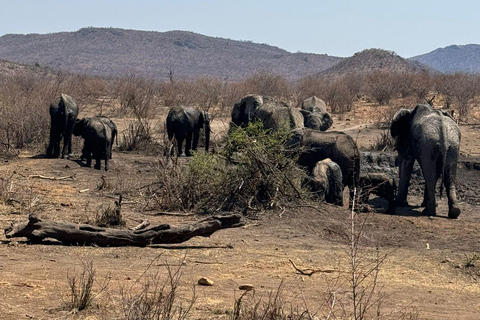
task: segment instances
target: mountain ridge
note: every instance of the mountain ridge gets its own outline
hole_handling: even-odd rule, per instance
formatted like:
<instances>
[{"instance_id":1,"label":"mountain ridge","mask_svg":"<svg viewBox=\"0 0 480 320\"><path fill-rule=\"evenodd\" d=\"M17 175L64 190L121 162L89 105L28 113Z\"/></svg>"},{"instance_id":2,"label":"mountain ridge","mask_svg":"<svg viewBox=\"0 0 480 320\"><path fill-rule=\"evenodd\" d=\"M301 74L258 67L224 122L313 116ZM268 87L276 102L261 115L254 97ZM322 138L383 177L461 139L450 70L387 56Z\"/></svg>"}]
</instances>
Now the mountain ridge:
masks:
<instances>
[{"instance_id":1,"label":"mountain ridge","mask_svg":"<svg viewBox=\"0 0 480 320\"><path fill-rule=\"evenodd\" d=\"M26 65L40 65L57 71L96 76L120 77L132 74L155 79L168 79L171 72L175 78L212 77L233 80L243 79L257 72L268 72L283 76L292 81L310 75L338 76L353 72L367 72L373 70L402 71L436 70L447 73L458 72L480 72L480 45L453 45L424 54L406 59L384 49L365 49L347 58L311 53L292 53L278 47L249 41L212 37L189 31L175 30L163 32L134 30L117 28L102 28L89 27L70 32L15 34L6 34L0 38L0 59Z\"/></svg>"},{"instance_id":2,"label":"mountain ridge","mask_svg":"<svg viewBox=\"0 0 480 320\"><path fill-rule=\"evenodd\" d=\"M177 76L186 77L210 76L234 79L239 79L259 71L272 71L288 78L294 79L326 69L343 58L303 53L291 53L285 50L265 44L256 44L252 42L210 37L188 31L171 31L163 32L130 30L114 28L83 28L77 31L47 34L7 35L0 37L0 58L21 63L36 63L57 69L100 76L122 76L126 72L154 78L167 78L170 70L174 71Z\"/></svg>"}]
</instances>

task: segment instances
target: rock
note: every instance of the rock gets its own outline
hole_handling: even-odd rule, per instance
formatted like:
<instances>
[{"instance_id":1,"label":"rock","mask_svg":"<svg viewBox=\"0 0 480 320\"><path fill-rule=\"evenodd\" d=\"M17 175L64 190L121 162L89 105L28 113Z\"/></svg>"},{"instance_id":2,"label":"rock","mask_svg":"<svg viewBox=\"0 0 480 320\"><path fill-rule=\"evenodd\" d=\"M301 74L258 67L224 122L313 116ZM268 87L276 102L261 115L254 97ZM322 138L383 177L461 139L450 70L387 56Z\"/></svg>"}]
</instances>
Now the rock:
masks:
<instances>
[{"instance_id":1,"label":"rock","mask_svg":"<svg viewBox=\"0 0 480 320\"><path fill-rule=\"evenodd\" d=\"M214 282L211 280L205 277L201 277L198 281L199 286L200 285L207 286L213 286Z\"/></svg>"},{"instance_id":2,"label":"rock","mask_svg":"<svg viewBox=\"0 0 480 320\"><path fill-rule=\"evenodd\" d=\"M240 291L241 290L250 291L254 290L254 286L251 284L244 284L242 285L241 285L238 287Z\"/></svg>"}]
</instances>

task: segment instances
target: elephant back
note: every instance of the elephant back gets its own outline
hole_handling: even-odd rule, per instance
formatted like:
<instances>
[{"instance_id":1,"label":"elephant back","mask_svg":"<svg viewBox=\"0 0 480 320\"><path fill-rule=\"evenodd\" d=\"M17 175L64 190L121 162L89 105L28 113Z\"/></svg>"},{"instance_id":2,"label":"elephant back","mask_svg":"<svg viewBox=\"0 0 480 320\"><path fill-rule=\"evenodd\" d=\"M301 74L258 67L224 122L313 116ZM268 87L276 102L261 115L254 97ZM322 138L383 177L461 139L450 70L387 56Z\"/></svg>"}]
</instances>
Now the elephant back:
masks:
<instances>
[{"instance_id":1,"label":"elephant back","mask_svg":"<svg viewBox=\"0 0 480 320\"><path fill-rule=\"evenodd\" d=\"M313 96L304 100L301 107L302 110L307 110L311 112L319 112L323 113L328 111L327 110L326 103L321 99L315 96Z\"/></svg>"},{"instance_id":2,"label":"elephant back","mask_svg":"<svg viewBox=\"0 0 480 320\"><path fill-rule=\"evenodd\" d=\"M256 118L262 120L265 129L277 129L286 124L290 129L304 128L304 122L302 114L296 109L278 101L272 98L264 97L263 100L264 101L263 105L256 110L255 114Z\"/></svg>"},{"instance_id":3,"label":"elephant back","mask_svg":"<svg viewBox=\"0 0 480 320\"><path fill-rule=\"evenodd\" d=\"M306 128L303 131L303 137L300 144L304 149L301 154L298 161L300 165L304 166L312 170L314 165L319 161L329 158L340 166L343 177L343 184L351 186L357 185L360 173L360 153L357 145L351 136L342 132L334 131L322 132Z\"/></svg>"}]
</instances>

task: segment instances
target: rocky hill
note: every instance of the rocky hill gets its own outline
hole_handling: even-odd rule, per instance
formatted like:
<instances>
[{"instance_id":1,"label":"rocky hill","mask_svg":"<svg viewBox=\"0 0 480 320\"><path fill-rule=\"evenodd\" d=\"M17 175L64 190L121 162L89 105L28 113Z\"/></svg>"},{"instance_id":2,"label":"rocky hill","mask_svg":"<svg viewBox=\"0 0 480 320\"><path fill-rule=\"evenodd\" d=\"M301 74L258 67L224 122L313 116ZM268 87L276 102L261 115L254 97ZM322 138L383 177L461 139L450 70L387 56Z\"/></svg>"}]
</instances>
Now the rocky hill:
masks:
<instances>
[{"instance_id":1,"label":"rocky hill","mask_svg":"<svg viewBox=\"0 0 480 320\"><path fill-rule=\"evenodd\" d=\"M208 76L232 79L239 79L258 71L273 72L291 79L295 79L310 74L315 74L332 66L342 60L342 58L324 55L301 53L291 53L276 47L263 44L210 37L190 32L180 31L159 32L141 31L107 28L85 28L77 31L46 34L30 34L24 35L10 34L0 37L0 58L20 63L47 66L58 70L102 76L124 76L128 74L134 74L158 79L167 78L172 70L175 77L187 77Z\"/></svg>"},{"instance_id":2,"label":"rocky hill","mask_svg":"<svg viewBox=\"0 0 480 320\"><path fill-rule=\"evenodd\" d=\"M344 59L330 68L320 72L320 75L325 76L339 76L358 73L366 73L374 71L403 72L416 72L428 70L428 67L418 62L405 59L393 52L381 49L367 49L353 55L352 57Z\"/></svg>"},{"instance_id":3,"label":"rocky hill","mask_svg":"<svg viewBox=\"0 0 480 320\"><path fill-rule=\"evenodd\" d=\"M410 58L410 60L420 62L444 73L464 72L469 73L480 73L480 45L474 44L470 44L468 45L453 45L443 48L439 48L429 53Z\"/></svg>"},{"instance_id":4,"label":"rocky hill","mask_svg":"<svg viewBox=\"0 0 480 320\"><path fill-rule=\"evenodd\" d=\"M43 74L41 75L53 74L53 72L50 68L46 67L42 67L38 65L27 65L16 63L10 61L4 60L0 60L0 75L11 75L26 74L24 75L33 74Z\"/></svg>"}]
</instances>

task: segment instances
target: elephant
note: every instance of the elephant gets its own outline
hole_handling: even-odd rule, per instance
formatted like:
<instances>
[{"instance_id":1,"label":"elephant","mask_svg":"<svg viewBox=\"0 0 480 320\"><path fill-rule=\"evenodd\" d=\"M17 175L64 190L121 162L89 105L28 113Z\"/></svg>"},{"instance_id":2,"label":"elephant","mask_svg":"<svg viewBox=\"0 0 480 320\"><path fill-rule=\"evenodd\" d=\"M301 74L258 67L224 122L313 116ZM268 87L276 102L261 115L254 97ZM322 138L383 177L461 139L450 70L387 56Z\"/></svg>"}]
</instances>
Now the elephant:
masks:
<instances>
[{"instance_id":1,"label":"elephant","mask_svg":"<svg viewBox=\"0 0 480 320\"><path fill-rule=\"evenodd\" d=\"M395 195L397 187L395 180L387 174L379 172L373 173L361 174L359 178L359 198L361 203L365 203L368 202L369 197L372 193L378 196L387 200L388 204L387 213L395 213Z\"/></svg>"},{"instance_id":2,"label":"elephant","mask_svg":"<svg viewBox=\"0 0 480 320\"><path fill-rule=\"evenodd\" d=\"M314 96L309 98L305 99L300 110L303 116L304 120L304 126L309 128L318 130L322 131L326 131L333 124L333 120L331 116L327 111L325 102Z\"/></svg>"},{"instance_id":3,"label":"elephant","mask_svg":"<svg viewBox=\"0 0 480 320\"><path fill-rule=\"evenodd\" d=\"M265 129L269 129L278 130L281 126L286 124L292 129L304 127L304 120L302 115L298 109L289 106L270 97L264 97L257 95L247 95L234 105L231 116L233 124L240 127L246 127L249 123L258 119L262 121Z\"/></svg>"},{"instance_id":4,"label":"elephant","mask_svg":"<svg viewBox=\"0 0 480 320\"><path fill-rule=\"evenodd\" d=\"M328 203L337 204L335 205L343 206L343 186L342 182L343 178L341 169L339 165L328 158L317 162L311 173L311 177L308 178L308 184L312 192L320 198Z\"/></svg>"},{"instance_id":5,"label":"elephant","mask_svg":"<svg viewBox=\"0 0 480 320\"><path fill-rule=\"evenodd\" d=\"M73 135L80 136L84 139L84 153L87 159L86 166L90 168L91 164L92 156L96 161L94 168L100 170L101 166L101 160L105 160L105 171L109 171L109 166L108 162L111 157L110 152L111 152L112 130L110 126L102 119L96 117L76 119L73 129Z\"/></svg>"},{"instance_id":6,"label":"elephant","mask_svg":"<svg viewBox=\"0 0 480 320\"><path fill-rule=\"evenodd\" d=\"M49 144L47 148L46 157L51 158L58 158L60 155L60 143L63 137L63 147L61 157L62 158L71 156L72 152L71 142L73 126L78 115L79 109L75 100L68 95L62 93L62 94L51 103L49 109L51 119L50 136Z\"/></svg>"},{"instance_id":7,"label":"elephant","mask_svg":"<svg viewBox=\"0 0 480 320\"><path fill-rule=\"evenodd\" d=\"M205 151L208 152L209 148L211 127L210 126L209 112L203 111L196 107L181 107L177 106L170 109L166 120L166 124L169 142L171 142L174 136L177 142L178 152L178 156L182 155L182 145L184 140L186 140L185 151L185 156L192 156L190 150L197 150L197 145L198 145L200 129L204 128L205 136ZM173 148L171 152L173 155Z\"/></svg>"},{"instance_id":8,"label":"elephant","mask_svg":"<svg viewBox=\"0 0 480 320\"><path fill-rule=\"evenodd\" d=\"M350 203L353 199L354 191L354 187L358 186L360 170L360 153L357 145L353 138L346 133L335 131L331 131L323 132L308 128L296 129L292 131L292 138L286 144L287 152L295 152L299 146L300 152L297 162L300 166L306 167L308 172L311 174L318 161L329 158L340 166L342 173L342 178L343 188L348 185L350 193Z\"/></svg>"},{"instance_id":9,"label":"elephant","mask_svg":"<svg viewBox=\"0 0 480 320\"><path fill-rule=\"evenodd\" d=\"M111 137L110 146L110 158L108 159L112 159L112 151L113 145L115 141L115 138L117 138L117 146L118 144L118 132L116 124L109 118L105 116L97 116L95 118L101 121L110 127L111 133L112 133ZM85 146L84 146L82 150L81 160L82 160L87 157Z\"/></svg>"},{"instance_id":10,"label":"elephant","mask_svg":"<svg viewBox=\"0 0 480 320\"><path fill-rule=\"evenodd\" d=\"M438 179L442 175L441 191L445 185L448 201L448 218L457 219L461 211L458 205L455 183L461 136L460 130L456 122L449 116L426 104L419 104L413 110L401 108L393 117L390 132L395 141L395 147L398 153L399 181L396 205L408 205L407 198L408 188L414 162L417 160L422 170L425 182L424 198L421 206L425 207L423 211L424 215L436 215L435 187Z\"/></svg>"}]
</instances>

